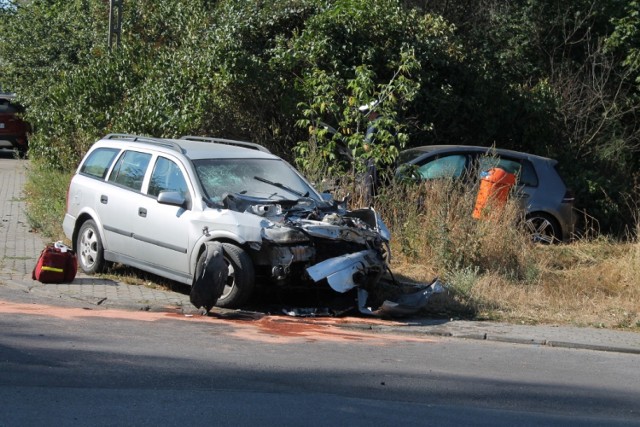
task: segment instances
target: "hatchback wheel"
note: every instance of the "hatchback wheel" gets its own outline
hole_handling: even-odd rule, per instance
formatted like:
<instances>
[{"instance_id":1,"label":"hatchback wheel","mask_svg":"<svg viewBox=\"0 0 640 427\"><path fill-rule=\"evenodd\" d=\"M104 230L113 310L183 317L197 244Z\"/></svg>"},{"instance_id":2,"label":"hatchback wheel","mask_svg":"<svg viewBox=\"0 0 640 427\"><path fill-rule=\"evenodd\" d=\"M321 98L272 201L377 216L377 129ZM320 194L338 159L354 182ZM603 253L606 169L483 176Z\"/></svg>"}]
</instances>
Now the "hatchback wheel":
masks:
<instances>
[{"instance_id":1,"label":"hatchback wheel","mask_svg":"<svg viewBox=\"0 0 640 427\"><path fill-rule=\"evenodd\" d=\"M255 284L255 273L252 261L248 254L241 248L235 245L228 243L223 243L224 259L228 267L228 275L227 282L221 295L215 306L227 308L238 308L248 300L253 292Z\"/></svg>"},{"instance_id":2,"label":"hatchback wheel","mask_svg":"<svg viewBox=\"0 0 640 427\"><path fill-rule=\"evenodd\" d=\"M556 220L548 214L540 213L528 215L525 222L526 229L534 243L551 244L559 242L561 234L560 228Z\"/></svg>"},{"instance_id":3,"label":"hatchback wheel","mask_svg":"<svg viewBox=\"0 0 640 427\"><path fill-rule=\"evenodd\" d=\"M93 220L87 220L82 225L77 236L76 247L79 261L79 265L86 274L93 274L100 273L104 268L105 263L104 256L104 250L96 224Z\"/></svg>"}]
</instances>

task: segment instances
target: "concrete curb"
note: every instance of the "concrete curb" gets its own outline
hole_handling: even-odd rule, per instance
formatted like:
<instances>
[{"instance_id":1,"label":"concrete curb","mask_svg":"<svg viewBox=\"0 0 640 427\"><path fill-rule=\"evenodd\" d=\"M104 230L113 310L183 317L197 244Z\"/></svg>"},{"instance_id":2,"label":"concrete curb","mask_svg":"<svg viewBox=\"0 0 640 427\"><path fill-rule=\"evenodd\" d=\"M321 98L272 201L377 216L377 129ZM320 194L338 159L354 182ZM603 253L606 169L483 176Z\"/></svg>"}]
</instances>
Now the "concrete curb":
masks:
<instances>
[{"instance_id":1,"label":"concrete curb","mask_svg":"<svg viewBox=\"0 0 640 427\"><path fill-rule=\"evenodd\" d=\"M529 336L513 335L500 335L482 331L482 326L478 327L479 331L470 333L457 331L458 326L454 325L450 326L437 325L437 329L428 329L428 326L413 326L409 325L400 327L390 326L348 324L342 326L343 328L362 330L369 330L377 332L390 332L416 336L429 336L459 339L483 341L534 346L610 352L640 355L640 335L630 332L628 332L638 339L637 348L630 346L601 345L584 342L579 342L563 341L541 338L534 338ZM512 325L504 324L501 328L508 330ZM470 327L463 321L462 329L466 329ZM609 333L615 333L618 331L609 331ZM546 325L539 328L546 329ZM625 332L617 332L619 333L628 334Z\"/></svg>"}]
</instances>

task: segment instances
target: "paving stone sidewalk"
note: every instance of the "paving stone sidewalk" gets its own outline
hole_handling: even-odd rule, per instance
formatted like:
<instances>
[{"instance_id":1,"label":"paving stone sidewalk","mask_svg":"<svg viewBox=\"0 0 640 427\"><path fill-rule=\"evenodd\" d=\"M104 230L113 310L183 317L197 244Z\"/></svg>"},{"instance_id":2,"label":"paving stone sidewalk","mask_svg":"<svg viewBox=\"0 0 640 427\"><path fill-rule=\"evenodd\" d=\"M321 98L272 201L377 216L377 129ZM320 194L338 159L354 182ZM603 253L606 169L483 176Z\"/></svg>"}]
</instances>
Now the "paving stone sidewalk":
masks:
<instances>
[{"instance_id":1,"label":"paving stone sidewalk","mask_svg":"<svg viewBox=\"0 0 640 427\"><path fill-rule=\"evenodd\" d=\"M27 300L57 301L64 300L81 301L94 305L142 310L150 310L193 311L188 295L154 289L145 286L129 285L121 282L91 277L79 273L72 284L43 284L32 279L31 274L40 253L47 243L40 234L31 231L26 214L26 204L23 190L29 161L4 157L0 161L0 297L15 300L16 296Z\"/></svg>"},{"instance_id":2,"label":"paving stone sidewalk","mask_svg":"<svg viewBox=\"0 0 640 427\"><path fill-rule=\"evenodd\" d=\"M31 232L25 212L26 207L23 189L29 161L0 156L0 302L5 301L60 305L79 305L103 309L115 308L135 310L164 311L182 313L197 313L196 309L190 303L188 295L105 279L90 277L80 273L71 284L43 284L31 279L31 273L41 251L47 242L37 233ZM375 331L483 340L496 343L503 342L541 346L617 352L640 355L640 333L550 325L535 326L488 322L421 319L413 319L383 326L366 324L356 319L341 326L348 328L364 328Z\"/></svg>"}]
</instances>

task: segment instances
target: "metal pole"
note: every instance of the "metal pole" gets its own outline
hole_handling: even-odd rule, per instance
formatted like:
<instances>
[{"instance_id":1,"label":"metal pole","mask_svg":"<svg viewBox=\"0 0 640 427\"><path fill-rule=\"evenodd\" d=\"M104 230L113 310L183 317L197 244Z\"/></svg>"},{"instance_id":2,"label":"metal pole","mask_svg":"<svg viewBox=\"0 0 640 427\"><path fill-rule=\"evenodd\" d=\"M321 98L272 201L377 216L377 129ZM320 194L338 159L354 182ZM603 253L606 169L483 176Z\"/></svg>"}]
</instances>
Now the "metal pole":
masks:
<instances>
[{"instance_id":1,"label":"metal pole","mask_svg":"<svg viewBox=\"0 0 640 427\"><path fill-rule=\"evenodd\" d=\"M120 47L121 34L122 22L122 18L123 0L110 0L109 9L109 24L108 43L108 47L109 51L111 51L113 44L115 35L115 40L116 48Z\"/></svg>"}]
</instances>

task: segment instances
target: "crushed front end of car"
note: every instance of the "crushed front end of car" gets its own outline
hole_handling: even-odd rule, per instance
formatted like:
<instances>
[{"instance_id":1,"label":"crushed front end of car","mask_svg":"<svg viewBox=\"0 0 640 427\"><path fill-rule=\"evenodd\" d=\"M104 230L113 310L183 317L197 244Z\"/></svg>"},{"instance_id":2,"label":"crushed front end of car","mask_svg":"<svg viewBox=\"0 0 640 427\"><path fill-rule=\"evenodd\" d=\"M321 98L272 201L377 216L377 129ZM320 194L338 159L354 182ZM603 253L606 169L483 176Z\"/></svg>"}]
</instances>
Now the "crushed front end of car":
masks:
<instances>
[{"instance_id":1,"label":"crushed front end of car","mask_svg":"<svg viewBox=\"0 0 640 427\"><path fill-rule=\"evenodd\" d=\"M374 288L386 270L389 259L389 247L390 233L377 212L371 208L348 211L342 204L303 197L296 200L281 200L275 201L253 197L231 192L223 198L223 207L237 212L248 213L261 217L261 242L252 245L252 258L257 271L278 285L286 287L303 287L326 284L337 292L344 293L356 287L367 289Z\"/></svg>"}]
</instances>

